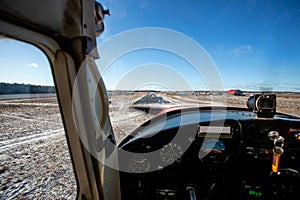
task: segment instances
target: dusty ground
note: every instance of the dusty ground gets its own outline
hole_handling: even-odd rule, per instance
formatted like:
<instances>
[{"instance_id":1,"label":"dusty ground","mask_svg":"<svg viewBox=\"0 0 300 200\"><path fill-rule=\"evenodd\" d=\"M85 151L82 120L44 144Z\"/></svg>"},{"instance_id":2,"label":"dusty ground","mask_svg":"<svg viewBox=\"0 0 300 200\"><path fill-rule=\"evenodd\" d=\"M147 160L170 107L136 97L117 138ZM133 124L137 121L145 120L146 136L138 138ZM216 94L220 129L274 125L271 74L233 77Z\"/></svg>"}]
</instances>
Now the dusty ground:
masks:
<instances>
[{"instance_id":1,"label":"dusty ground","mask_svg":"<svg viewBox=\"0 0 300 200\"><path fill-rule=\"evenodd\" d=\"M47 98L24 99L14 100L0 100L0 199L74 199L76 195L76 185L60 115L57 102L55 97L49 97ZM148 93L110 93L110 114L112 123L116 137L118 143L130 132L143 122L155 116L155 112L146 113L142 111L131 108L132 104ZM240 97L232 96L211 96L198 93L187 94L181 93L157 93L160 95L174 102L165 106L184 105L197 105L201 106L214 105L227 105L241 107L246 107L246 103L250 93ZM277 107L279 112L287 112L294 115L300 116L300 94L291 94L277 94Z\"/></svg>"},{"instance_id":2,"label":"dusty ground","mask_svg":"<svg viewBox=\"0 0 300 200\"><path fill-rule=\"evenodd\" d=\"M4 100L0 101L0 199L74 199L76 192L76 185L63 128L56 98L52 98L11 100Z\"/></svg>"}]
</instances>

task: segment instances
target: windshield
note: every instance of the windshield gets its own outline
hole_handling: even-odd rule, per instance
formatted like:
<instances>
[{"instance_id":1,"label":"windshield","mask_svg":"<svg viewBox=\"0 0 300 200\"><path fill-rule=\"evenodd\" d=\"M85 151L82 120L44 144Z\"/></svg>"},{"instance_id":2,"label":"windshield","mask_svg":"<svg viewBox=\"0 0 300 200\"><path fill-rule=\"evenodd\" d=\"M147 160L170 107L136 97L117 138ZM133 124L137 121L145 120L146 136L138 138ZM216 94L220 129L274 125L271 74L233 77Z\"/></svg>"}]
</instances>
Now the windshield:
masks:
<instances>
[{"instance_id":1,"label":"windshield","mask_svg":"<svg viewBox=\"0 0 300 200\"><path fill-rule=\"evenodd\" d=\"M286 184L275 184L284 178L297 182L299 175L299 155L300 127L299 122L300 108L300 1L294 0L279 1L237 0L189 0L185 1L171 0L154 1L146 0L97 0L101 5L91 1L45 1L32 5L27 3L14 5L9 1L1 2L0 27L0 135L0 197L11 199L34 198L44 198L65 199L102 197L108 200L120 195L128 199L146 197L140 199L172 199L190 194L191 199L195 199L195 192L205 199L237 199L236 187L250 193L248 197L263 197L264 186L274 188L274 195L285 195L279 190L297 191L298 187L293 188ZM283 152L283 165L283 170L278 168L279 158ZM49 14L46 18L40 17L45 10ZM95 44L98 52L90 52ZM236 174L236 168L246 169ZM232 179L235 184L226 184ZM181 108L188 108L180 113Z\"/></svg>"},{"instance_id":2,"label":"windshield","mask_svg":"<svg viewBox=\"0 0 300 200\"><path fill-rule=\"evenodd\" d=\"M110 108L110 116L118 143L136 127L146 120L156 115L163 109L178 106L201 106L220 105L240 107L246 108L247 99L254 93L269 92L277 94L277 111L299 115L298 93L300 89L299 75L300 51L300 3L296 1L187 1L144 1L109 1L104 0L100 2L106 7L110 9L111 16L105 18L106 30L98 40L98 48L101 58L96 62L109 92Z\"/></svg>"}]
</instances>

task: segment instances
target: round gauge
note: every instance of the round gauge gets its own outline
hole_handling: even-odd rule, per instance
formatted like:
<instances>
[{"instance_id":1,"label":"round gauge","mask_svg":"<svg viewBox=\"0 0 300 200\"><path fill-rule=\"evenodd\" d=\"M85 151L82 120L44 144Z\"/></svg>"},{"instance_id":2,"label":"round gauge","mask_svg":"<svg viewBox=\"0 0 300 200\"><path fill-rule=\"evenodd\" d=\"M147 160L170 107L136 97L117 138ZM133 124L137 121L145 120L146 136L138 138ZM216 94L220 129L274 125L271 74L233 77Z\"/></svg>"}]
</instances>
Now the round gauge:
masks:
<instances>
[{"instance_id":1,"label":"round gauge","mask_svg":"<svg viewBox=\"0 0 300 200\"><path fill-rule=\"evenodd\" d=\"M149 163L148 159L141 155L135 155L130 159L129 166L129 171L136 173L141 173L146 172L148 171L150 167L150 163Z\"/></svg>"},{"instance_id":2,"label":"round gauge","mask_svg":"<svg viewBox=\"0 0 300 200\"><path fill-rule=\"evenodd\" d=\"M161 149L160 154L164 165L173 163L175 161L179 161L180 158L183 153L182 149L178 144L172 143L170 143L166 145Z\"/></svg>"},{"instance_id":3,"label":"round gauge","mask_svg":"<svg viewBox=\"0 0 300 200\"><path fill-rule=\"evenodd\" d=\"M217 165L221 164L225 161L227 160L227 155L225 152L226 148L224 143L220 140L216 139L211 139L204 141L198 155L201 160L205 163L209 165Z\"/></svg>"}]
</instances>

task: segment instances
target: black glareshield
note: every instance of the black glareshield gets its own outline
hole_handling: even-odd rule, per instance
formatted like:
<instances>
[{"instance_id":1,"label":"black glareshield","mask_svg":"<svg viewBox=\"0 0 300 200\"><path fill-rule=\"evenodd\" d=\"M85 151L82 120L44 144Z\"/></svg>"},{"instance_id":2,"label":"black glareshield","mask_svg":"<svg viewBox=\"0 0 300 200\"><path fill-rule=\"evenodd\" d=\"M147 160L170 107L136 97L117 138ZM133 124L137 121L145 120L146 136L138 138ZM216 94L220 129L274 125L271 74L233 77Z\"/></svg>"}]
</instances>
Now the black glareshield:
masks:
<instances>
[{"instance_id":1,"label":"black glareshield","mask_svg":"<svg viewBox=\"0 0 300 200\"><path fill-rule=\"evenodd\" d=\"M269 118L273 118L276 113L276 94L255 94L248 98L247 105L249 109L250 110L251 110L255 113L256 113L258 117Z\"/></svg>"}]
</instances>

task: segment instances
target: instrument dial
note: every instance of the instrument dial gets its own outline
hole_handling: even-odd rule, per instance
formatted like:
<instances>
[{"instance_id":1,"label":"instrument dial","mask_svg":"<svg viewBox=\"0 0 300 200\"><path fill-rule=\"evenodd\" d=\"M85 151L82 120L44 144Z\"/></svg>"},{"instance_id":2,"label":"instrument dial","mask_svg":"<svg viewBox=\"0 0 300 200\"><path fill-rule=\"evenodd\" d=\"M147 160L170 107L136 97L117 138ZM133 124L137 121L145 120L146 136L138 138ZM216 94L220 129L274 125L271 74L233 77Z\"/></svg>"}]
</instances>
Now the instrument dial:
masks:
<instances>
[{"instance_id":1,"label":"instrument dial","mask_svg":"<svg viewBox=\"0 0 300 200\"><path fill-rule=\"evenodd\" d=\"M180 158L183 153L183 151L181 147L177 144L173 143L169 143L162 148L160 153L162 160L164 164L170 164L174 162L175 161L179 161Z\"/></svg>"},{"instance_id":2,"label":"instrument dial","mask_svg":"<svg viewBox=\"0 0 300 200\"><path fill-rule=\"evenodd\" d=\"M135 155L130 159L129 166L129 171L131 172L138 173L142 173L147 172L150 168L150 163L147 158L142 155Z\"/></svg>"},{"instance_id":3,"label":"instrument dial","mask_svg":"<svg viewBox=\"0 0 300 200\"><path fill-rule=\"evenodd\" d=\"M204 142L200 150L198 155L201 160L206 164L210 165L217 165L221 164L226 161L228 156L227 157L226 151L225 153L226 148L225 144L220 140L216 139L211 139L204 141Z\"/></svg>"}]
</instances>

